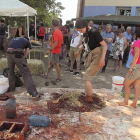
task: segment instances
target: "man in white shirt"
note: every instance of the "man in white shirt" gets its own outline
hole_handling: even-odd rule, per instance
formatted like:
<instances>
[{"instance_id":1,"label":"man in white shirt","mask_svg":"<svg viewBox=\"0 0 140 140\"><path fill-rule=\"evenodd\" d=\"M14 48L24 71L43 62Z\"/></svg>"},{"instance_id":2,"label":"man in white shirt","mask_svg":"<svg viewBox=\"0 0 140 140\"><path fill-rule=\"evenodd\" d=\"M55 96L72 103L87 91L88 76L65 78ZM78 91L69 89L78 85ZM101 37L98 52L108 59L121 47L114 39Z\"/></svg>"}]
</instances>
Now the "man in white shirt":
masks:
<instances>
[{"instance_id":1,"label":"man in white shirt","mask_svg":"<svg viewBox=\"0 0 140 140\"><path fill-rule=\"evenodd\" d=\"M70 55L71 65L70 69L66 70L65 71L65 72L69 72L73 73L73 67L75 60L75 54L82 45L83 38L83 34L78 31L74 29L73 31L74 31L73 35L72 36L70 47ZM81 54L79 54L76 59L77 65L77 69L75 73L72 75L75 76L79 75L80 62L80 58Z\"/></svg>"}]
</instances>

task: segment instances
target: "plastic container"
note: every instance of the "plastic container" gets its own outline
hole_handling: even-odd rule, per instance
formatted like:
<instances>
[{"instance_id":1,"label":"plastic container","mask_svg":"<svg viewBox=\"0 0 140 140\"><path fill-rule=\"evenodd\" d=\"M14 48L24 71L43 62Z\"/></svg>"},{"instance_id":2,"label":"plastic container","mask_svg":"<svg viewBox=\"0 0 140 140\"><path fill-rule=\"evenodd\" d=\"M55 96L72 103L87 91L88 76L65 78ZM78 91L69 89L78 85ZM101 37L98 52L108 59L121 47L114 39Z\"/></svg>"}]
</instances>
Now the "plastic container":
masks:
<instances>
[{"instance_id":1,"label":"plastic container","mask_svg":"<svg viewBox=\"0 0 140 140\"><path fill-rule=\"evenodd\" d=\"M16 101L10 98L11 99L8 99L6 103L6 108L5 106L6 110L6 117L9 118L15 118L16 116Z\"/></svg>"},{"instance_id":2,"label":"plastic container","mask_svg":"<svg viewBox=\"0 0 140 140\"><path fill-rule=\"evenodd\" d=\"M6 92L7 92L7 91L9 87L9 83L8 78L7 78L2 75L0 75L0 94L2 94Z\"/></svg>"},{"instance_id":3,"label":"plastic container","mask_svg":"<svg viewBox=\"0 0 140 140\"><path fill-rule=\"evenodd\" d=\"M28 118L28 122L30 126L41 127L47 127L50 123L50 119L46 116L39 116L33 115Z\"/></svg>"},{"instance_id":4,"label":"plastic container","mask_svg":"<svg viewBox=\"0 0 140 140\"><path fill-rule=\"evenodd\" d=\"M49 39L49 34L47 34L49 33L45 34L45 40L48 41Z\"/></svg>"},{"instance_id":5,"label":"plastic container","mask_svg":"<svg viewBox=\"0 0 140 140\"><path fill-rule=\"evenodd\" d=\"M113 76L112 79L112 90L117 92L121 92L123 87L124 78L119 76Z\"/></svg>"}]
</instances>

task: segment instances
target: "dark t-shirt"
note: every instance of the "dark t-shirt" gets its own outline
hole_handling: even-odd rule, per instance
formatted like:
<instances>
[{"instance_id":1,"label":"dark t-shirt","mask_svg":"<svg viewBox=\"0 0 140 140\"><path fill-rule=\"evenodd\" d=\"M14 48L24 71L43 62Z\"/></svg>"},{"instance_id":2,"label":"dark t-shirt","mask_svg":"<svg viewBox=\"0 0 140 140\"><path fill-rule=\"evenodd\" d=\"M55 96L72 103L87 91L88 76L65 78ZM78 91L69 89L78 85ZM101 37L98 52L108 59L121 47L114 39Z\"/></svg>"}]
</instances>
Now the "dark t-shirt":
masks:
<instances>
[{"instance_id":1,"label":"dark t-shirt","mask_svg":"<svg viewBox=\"0 0 140 140\"><path fill-rule=\"evenodd\" d=\"M16 37L20 37L19 34L19 28L21 27L19 27L16 32L15 38ZM26 35L25 34L23 30L23 27L22 29L22 35Z\"/></svg>"},{"instance_id":2,"label":"dark t-shirt","mask_svg":"<svg viewBox=\"0 0 140 140\"><path fill-rule=\"evenodd\" d=\"M103 39L101 35L98 30L97 30L94 28L92 28L88 33L89 40L88 45L90 50L92 50L100 46L101 46L100 43L101 41L102 43Z\"/></svg>"},{"instance_id":3,"label":"dark t-shirt","mask_svg":"<svg viewBox=\"0 0 140 140\"><path fill-rule=\"evenodd\" d=\"M29 31L29 36L34 36L35 38L35 27L34 26L30 26Z\"/></svg>"},{"instance_id":4,"label":"dark t-shirt","mask_svg":"<svg viewBox=\"0 0 140 140\"><path fill-rule=\"evenodd\" d=\"M5 35L6 34L7 26L8 25L2 24L0 26L0 35Z\"/></svg>"},{"instance_id":5,"label":"dark t-shirt","mask_svg":"<svg viewBox=\"0 0 140 140\"><path fill-rule=\"evenodd\" d=\"M30 42L26 39L21 37L17 37L13 39L12 40L8 48L21 49L26 49L27 48L31 49L31 46Z\"/></svg>"}]
</instances>

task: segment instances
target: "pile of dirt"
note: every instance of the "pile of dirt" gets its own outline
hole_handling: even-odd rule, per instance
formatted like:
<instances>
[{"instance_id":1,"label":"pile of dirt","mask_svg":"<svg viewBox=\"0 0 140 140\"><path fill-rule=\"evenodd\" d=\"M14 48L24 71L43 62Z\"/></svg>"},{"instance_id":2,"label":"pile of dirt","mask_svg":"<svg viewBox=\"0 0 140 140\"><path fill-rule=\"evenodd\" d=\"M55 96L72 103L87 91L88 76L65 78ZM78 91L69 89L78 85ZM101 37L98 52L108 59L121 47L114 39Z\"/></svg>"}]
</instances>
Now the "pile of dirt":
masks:
<instances>
[{"instance_id":1,"label":"pile of dirt","mask_svg":"<svg viewBox=\"0 0 140 140\"><path fill-rule=\"evenodd\" d=\"M91 112L96 110L99 109L105 108L106 105L105 102L100 99L98 95L94 94L93 95L93 101L92 103L88 103L86 102L84 93L79 93L81 92L72 91L74 92L67 92L63 94L55 93L52 94L53 98L52 100L48 101L47 106L48 104L49 111L52 113L58 113L61 111L58 109L64 109L69 111L82 112Z\"/></svg>"}]
</instances>

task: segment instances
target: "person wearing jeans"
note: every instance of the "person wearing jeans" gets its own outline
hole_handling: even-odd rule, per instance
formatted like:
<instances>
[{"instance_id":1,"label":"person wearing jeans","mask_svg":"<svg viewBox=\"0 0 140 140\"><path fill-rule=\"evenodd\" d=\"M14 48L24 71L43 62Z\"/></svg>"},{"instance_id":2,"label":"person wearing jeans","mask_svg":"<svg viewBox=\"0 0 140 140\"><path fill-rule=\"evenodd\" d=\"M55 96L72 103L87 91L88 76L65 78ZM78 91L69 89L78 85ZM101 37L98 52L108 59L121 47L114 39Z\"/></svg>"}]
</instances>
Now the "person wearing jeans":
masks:
<instances>
[{"instance_id":1,"label":"person wearing jeans","mask_svg":"<svg viewBox=\"0 0 140 140\"><path fill-rule=\"evenodd\" d=\"M107 45L107 50L105 60L105 65L102 69L102 72L105 72L108 62L109 56L112 50L112 46L113 40L115 36L113 32L110 30L112 30L112 26L109 24L107 24L106 31L102 33L102 36Z\"/></svg>"}]
</instances>

